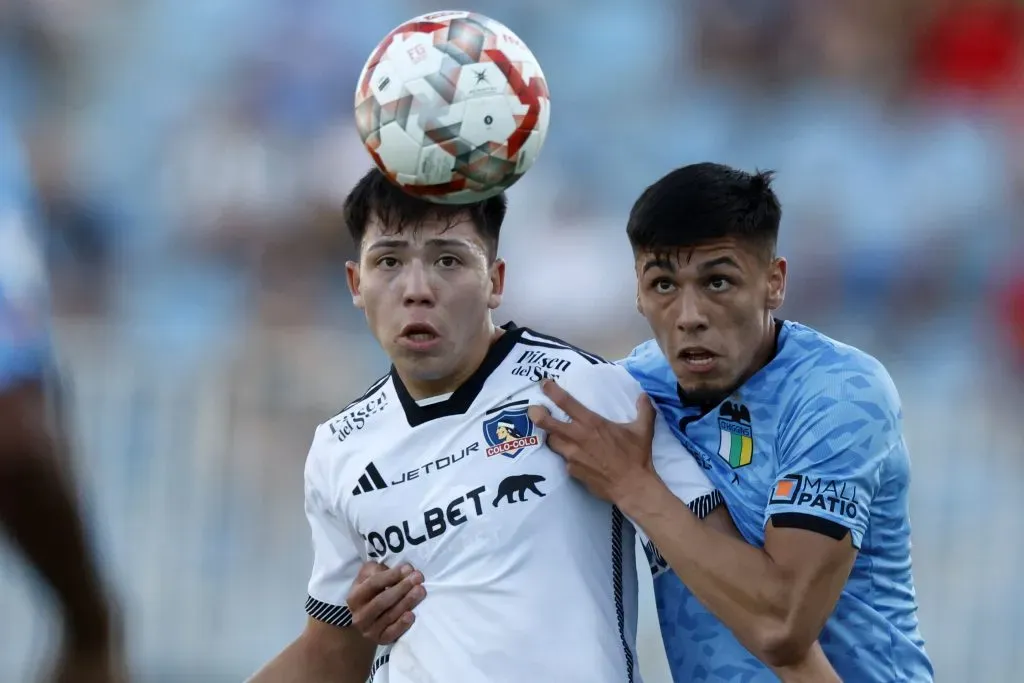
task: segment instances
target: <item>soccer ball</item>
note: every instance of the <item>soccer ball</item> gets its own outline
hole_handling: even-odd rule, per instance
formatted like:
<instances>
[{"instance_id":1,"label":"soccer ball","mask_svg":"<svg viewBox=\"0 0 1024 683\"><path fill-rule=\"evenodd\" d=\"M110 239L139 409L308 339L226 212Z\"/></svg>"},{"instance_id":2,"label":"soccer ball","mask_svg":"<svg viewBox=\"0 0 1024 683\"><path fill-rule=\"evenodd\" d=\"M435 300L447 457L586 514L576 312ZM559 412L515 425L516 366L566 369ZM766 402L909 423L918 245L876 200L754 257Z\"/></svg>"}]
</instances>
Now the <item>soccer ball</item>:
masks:
<instances>
[{"instance_id":1,"label":"soccer ball","mask_svg":"<svg viewBox=\"0 0 1024 683\"><path fill-rule=\"evenodd\" d=\"M382 40L362 69L355 97L355 122L364 144L379 169L407 193L438 204L470 204L498 194L522 177L537 158L546 136L550 113L548 88L539 64L525 44L505 26L482 15L461 11L444 11L423 15L401 24Z\"/></svg>"}]
</instances>

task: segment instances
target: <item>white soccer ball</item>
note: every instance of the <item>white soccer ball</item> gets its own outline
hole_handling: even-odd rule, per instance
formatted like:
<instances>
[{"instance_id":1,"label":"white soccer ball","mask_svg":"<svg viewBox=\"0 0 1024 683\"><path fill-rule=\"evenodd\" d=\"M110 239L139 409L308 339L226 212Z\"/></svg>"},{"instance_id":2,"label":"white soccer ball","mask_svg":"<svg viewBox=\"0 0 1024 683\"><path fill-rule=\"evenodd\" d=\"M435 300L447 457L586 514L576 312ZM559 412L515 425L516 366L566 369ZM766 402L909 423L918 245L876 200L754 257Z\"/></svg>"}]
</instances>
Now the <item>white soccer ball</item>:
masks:
<instances>
[{"instance_id":1,"label":"white soccer ball","mask_svg":"<svg viewBox=\"0 0 1024 683\"><path fill-rule=\"evenodd\" d=\"M355 98L355 121L363 142L379 169L408 193L436 203L459 204L475 202L500 193L521 178L536 160L545 139L550 115L549 91L539 64L527 46L503 24L481 15L463 11L444 11L423 15L403 23L383 39L362 69Z\"/></svg>"}]
</instances>

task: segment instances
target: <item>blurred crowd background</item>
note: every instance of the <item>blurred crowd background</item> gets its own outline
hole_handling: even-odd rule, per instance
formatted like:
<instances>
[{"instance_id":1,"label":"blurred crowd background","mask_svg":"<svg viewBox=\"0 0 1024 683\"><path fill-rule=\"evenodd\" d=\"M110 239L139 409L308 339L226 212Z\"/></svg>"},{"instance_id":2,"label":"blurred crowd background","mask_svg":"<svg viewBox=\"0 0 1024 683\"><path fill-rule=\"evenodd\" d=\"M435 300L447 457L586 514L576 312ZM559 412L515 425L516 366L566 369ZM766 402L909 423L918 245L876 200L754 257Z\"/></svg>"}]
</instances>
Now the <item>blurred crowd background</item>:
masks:
<instances>
[{"instance_id":1,"label":"blurred crowd background","mask_svg":"<svg viewBox=\"0 0 1024 683\"><path fill-rule=\"evenodd\" d=\"M96 540L125 603L139 681L241 681L301 628L310 550L302 506L302 464L315 424L335 413L387 367L345 289L343 263L354 251L340 221L340 201L370 162L352 125L352 92L364 60L384 33L415 14L447 8L413 0L0 0L0 122L13 123L27 153L24 175L39 192L39 224L53 278L57 335L76 429L84 491ZM624 220L638 192L673 167L705 159L775 171L785 214L781 250L791 261L791 281L783 317L803 321L881 357L901 388L912 454L914 557L923 631L940 680L998 683L1024 680L1024 584L1024 258L1024 2L1004 0L476 0L470 8L505 22L529 44L545 69L554 103L550 135L537 166L514 188L501 251L509 263L509 294L500 314L615 358L647 336L637 311ZM49 621L32 607L33 585L16 559L0 559L0 681L23 681L49 647ZM650 683L666 683L649 597L644 616L642 660ZM0 147L0 168L14 168L15 149L9 142Z\"/></svg>"}]
</instances>

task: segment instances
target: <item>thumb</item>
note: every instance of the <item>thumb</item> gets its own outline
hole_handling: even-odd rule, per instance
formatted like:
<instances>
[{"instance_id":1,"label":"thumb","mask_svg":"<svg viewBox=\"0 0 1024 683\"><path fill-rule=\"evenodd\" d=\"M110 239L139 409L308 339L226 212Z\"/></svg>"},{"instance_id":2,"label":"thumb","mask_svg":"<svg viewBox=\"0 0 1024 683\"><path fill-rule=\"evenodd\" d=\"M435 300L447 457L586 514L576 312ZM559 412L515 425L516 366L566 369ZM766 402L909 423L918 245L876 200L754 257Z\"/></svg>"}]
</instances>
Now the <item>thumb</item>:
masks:
<instances>
[{"instance_id":1,"label":"thumb","mask_svg":"<svg viewBox=\"0 0 1024 683\"><path fill-rule=\"evenodd\" d=\"M641 394L638 398L636 403L637 409L637 416L634 423L638 428L641 433L647 436L653 436L655 420L657 415L656 409L647 394Z\"/></svg>"}]
</instances>

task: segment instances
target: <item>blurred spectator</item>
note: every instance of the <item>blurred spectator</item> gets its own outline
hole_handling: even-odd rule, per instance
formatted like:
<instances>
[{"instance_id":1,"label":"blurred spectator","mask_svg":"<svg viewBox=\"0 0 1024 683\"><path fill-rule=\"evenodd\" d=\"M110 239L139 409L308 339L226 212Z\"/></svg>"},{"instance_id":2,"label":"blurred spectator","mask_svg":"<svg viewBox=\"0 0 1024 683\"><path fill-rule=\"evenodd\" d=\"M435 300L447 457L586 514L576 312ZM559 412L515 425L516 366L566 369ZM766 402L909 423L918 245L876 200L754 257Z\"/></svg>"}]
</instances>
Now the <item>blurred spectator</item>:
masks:
<instances>
[{"instance_id":1,"label":"blurred spectator","mask_svg":"<svg viewBox=\"0 0 1024 683\"><path fill-rule=\"evenodd\" d=\"M914 66L919 86L929 91L971 96L999 96L1024 85L1024 6L1013 0L943 0L925 5L927 17L918 40Z\"/></svg>"}]
</instances>

